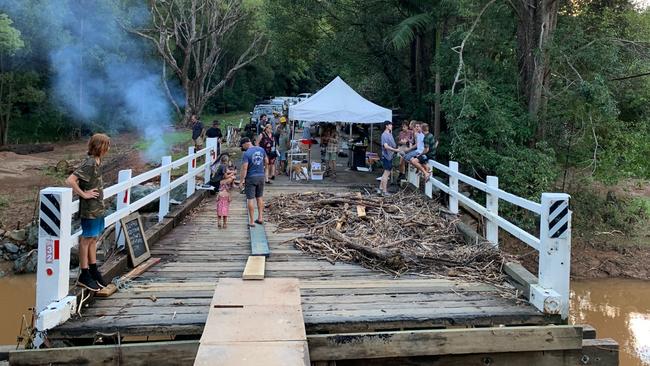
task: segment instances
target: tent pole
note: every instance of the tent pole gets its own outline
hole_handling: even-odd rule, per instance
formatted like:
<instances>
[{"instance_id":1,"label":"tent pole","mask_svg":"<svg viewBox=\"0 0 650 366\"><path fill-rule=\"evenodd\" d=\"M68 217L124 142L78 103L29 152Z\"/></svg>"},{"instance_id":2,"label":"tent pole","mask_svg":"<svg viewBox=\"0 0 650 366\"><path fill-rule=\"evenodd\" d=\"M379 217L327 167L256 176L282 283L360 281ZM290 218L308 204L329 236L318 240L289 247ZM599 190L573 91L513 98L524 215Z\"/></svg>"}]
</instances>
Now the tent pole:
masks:
<instances>
[{"instance_id":1,"label":"tent pole","mask_svg":"<svg viewBox=\"0 0 650 366\"><path fill-rule=\"evenodd\" d=\"M373 152L373 130L374 124L371 123L370 132L370 152Z\"/></svg>"}]
</instances>

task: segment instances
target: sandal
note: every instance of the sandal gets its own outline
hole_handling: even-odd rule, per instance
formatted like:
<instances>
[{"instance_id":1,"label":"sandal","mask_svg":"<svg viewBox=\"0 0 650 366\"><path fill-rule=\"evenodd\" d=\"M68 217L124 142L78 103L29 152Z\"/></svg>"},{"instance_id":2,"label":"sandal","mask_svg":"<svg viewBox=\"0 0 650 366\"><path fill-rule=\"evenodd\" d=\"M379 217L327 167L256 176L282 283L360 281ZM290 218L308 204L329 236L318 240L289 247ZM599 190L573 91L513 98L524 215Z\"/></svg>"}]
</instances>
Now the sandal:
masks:
<instances>
[{"instance_id":1,"label":"sandal","mask_svg":"<svg viewBox=\"0 0 650 366\"><path fill-rule=\"evenodd\" d=\"M255 226L255 224L250 224L249 222L248 227L250 228L254 228Z\"/></svg>"},{"instance_id":2,"label":"sandal","mask_svg":"<svg viewBox=\"0 0 650 366\"><path fill-rule=\"evenodd\" d=\"M256 223L260 225L264 225L264 223L263 222L259 220L255 220L255 224Z\"/></svg>"}]
</instances>

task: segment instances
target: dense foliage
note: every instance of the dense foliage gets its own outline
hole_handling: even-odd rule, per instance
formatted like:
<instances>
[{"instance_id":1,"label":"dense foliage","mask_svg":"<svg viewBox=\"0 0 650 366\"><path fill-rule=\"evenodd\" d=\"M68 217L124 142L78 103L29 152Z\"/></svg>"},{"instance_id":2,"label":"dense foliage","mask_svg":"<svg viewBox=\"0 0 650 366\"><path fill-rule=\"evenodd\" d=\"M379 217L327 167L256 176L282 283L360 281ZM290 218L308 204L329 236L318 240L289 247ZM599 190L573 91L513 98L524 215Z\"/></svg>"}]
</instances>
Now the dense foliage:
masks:
<instances>
[{"instance_id":1,"label":"dense foliage","mask_svg":"<svg viewBox=\"0 0 650 366\"><path fill-rule=\"evenodd\" d=\"M368 99L394 109L401 119L421 119L440 129L440 160L457 159L465 171L480 178L495 174L511 192L536 199L544 190L565 190L571 193L586 189L594 181L612 183L629 178L650 179L650 13L629 0L561 0L546 8L547 0L534 0L538 8L522 8L525 2L450 0L251 0L243 2L250 16L236 26L236 34L223 42L224 55L217 67L224 74L254 37L254 33L262 33L271 43L267 54L241 69L207 102L204 111L209 113L251 109L256 100L269 95L290 95L317 90L338 74ZM52 95L52 67L48 60L42 26L30 11L39 7L6 8L0 3L0 26L3 79L10 73L29 92L14 94L9 143L68 137L69 126L84 126L88 129L112 127L109 117L92 121L100 126L89 125L64 108ZM122 42L133 42L145 51L137 54L121 53L123 59L149 57L143 62L160 63L158 56L137 38L119 37ZM134 10L135 1L114 1L114 17L143 16ZM77 35L63 24L60 29L46 28L47 34L58 34L57 42L75 44ZM124 49L105 50L90 46L90 62L104 63L106 52ZM182 101L178 81L168 74L174 99ZM528 20L541 19L548 22L548 28L535 29ZM541 65L539 70L531 70L531 65Z\"/></svg>"}]
</instances>

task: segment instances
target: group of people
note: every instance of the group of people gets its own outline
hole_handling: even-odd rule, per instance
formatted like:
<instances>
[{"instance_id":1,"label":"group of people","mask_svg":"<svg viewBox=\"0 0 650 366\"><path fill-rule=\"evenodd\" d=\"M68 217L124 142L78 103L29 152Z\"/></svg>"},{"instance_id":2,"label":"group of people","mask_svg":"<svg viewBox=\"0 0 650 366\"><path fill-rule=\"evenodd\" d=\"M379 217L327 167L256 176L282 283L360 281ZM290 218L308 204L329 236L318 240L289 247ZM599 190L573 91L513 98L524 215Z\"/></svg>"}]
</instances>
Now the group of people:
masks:
<instances>
[{"instance_id":1,"label":"group of people","mask_svg":"<svg viewBox=\"0 0 650 366\"><path fill-rule=\"evenodd\" d=\"M263 148L268 159L268 164L265 169L265 183L270 184L275 178L277 174L288 174L287 169L287 153L290 148L291 142L291 128L289 127L287 117L275 112L270 119L266 114L262 114L257 123L252 123L245 126L244 132L243 136L249 139L253 145Z\"/></svg>"},{"instance_id":2,"label":"group of people","mask_svg":"<svg viewBox=\"0 0 650 366\"><path fill-rule=\"evenodd\" d=\"M429 130L429 125L419 121L403 121L402 127L397 137L397 143L393 135L393 125L391 121L384 122L384 131L381 136L382 155L381 159L384 172L380 180L380 193L388 195L388 180L393 168L393 163L395 156L399 156L399 175L398 180L404 179L406 170L406 164L410 162L423 176L426 183L431 177L431 171L427 162L434 159L438 142Z\"/></svg>"}]
</instances>

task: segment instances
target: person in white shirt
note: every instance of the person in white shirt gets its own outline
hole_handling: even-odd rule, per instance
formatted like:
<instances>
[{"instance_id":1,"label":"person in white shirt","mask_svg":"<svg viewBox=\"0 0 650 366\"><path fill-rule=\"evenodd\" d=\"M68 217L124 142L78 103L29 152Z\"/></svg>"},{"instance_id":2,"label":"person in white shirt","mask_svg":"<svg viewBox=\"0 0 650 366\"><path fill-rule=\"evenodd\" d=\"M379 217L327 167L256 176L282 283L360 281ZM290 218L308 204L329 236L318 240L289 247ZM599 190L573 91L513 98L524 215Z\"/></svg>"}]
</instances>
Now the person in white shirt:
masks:
<instances>
[{"instance_id":1,"label":"person in white shirt","mask_svg":"<svg viewBox=\"0 0 650 366\"><path fill-rule=\"evenodd\" d=\"M417 122L414 127L415 137L415 144L404 156L404 160L411 163L414 166L423 174L424 180L426 182L431 178L431 174L427 165L422 165L417 157L423 154L426 154L424 140L425 137L422 131L420 122Z\"/></svg>"}]
</instances>

